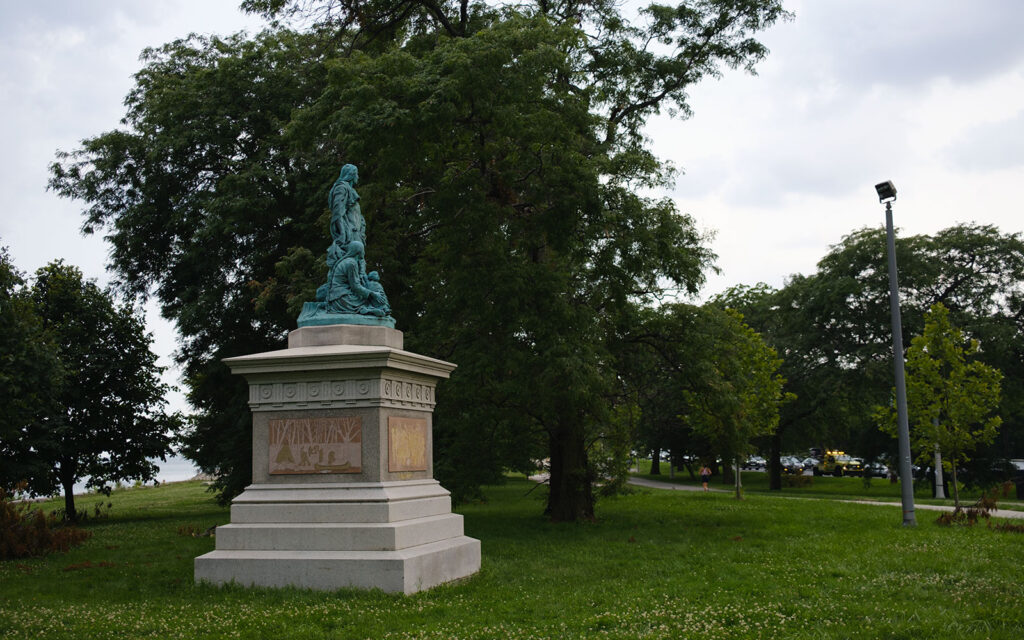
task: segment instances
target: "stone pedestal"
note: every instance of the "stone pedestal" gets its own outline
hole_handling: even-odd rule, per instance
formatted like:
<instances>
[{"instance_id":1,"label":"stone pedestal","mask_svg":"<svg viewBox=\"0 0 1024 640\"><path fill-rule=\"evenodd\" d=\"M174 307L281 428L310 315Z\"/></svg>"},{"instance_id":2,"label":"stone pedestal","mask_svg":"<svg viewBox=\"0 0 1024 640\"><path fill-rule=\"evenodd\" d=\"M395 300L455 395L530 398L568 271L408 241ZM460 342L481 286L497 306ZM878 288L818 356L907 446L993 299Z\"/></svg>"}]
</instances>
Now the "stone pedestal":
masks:
<instances>
[{"instance_id":1,"label":"stone pedestal","mask_svg":"<svg viewBox=\"0 0 1024 640\"><path fill-rule=\"evenodd\" d=\"M249 383L249 403L253 413L253 483L231 503L231 523L216 530L216 550L195 559L195 580L274 587L290 585L327 590L352 587L411 593L474 574L480 567L480 542L463 535L462 515L452 514L449 494L433 477L432 444L432 414L436 381L448 377L455 365L404 351L401 331L377 326L334 325L304 327L290 333L288 349L225 360L235 374L244 375Z\"/></svg>"}]
</instances>

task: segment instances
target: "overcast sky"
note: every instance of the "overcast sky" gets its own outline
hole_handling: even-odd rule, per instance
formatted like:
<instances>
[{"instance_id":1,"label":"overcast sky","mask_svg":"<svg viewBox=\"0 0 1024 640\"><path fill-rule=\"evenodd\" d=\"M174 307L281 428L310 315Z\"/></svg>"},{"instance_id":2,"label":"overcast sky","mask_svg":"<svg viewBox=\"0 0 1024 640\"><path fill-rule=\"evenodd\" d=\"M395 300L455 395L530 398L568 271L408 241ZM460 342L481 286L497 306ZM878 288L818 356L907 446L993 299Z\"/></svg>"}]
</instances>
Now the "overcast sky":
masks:
<instances>
[{"instance_id":1,"label":"overcast sky","mask_svg":"<svg viewBox=\"0 0 1024 640\"><path fill-rule=\"evenodd\" d=\"M826 250L853 229L882 224L884 214L872 187L877 181L893 180L900 194L893 210L903 234L931 233L959 222L991 223L1010 233L1024 229L1018 209L1024 193L1024 4L1021 0L806 0L786 3L797 16L762 36L772 51L756 77L732 70L691 90L694 117L686 121L655 118L649 128L655 151L682 171L671 197L711 232L721 274L711 276L703 297L738 283L781 285L790 273L811 273ZM117 127L141 50L193 32L222 34L261 27L261 20L237 12L237 0L0 0L0 118L5 146L0 161L0 238L21 270L31 272L55 258L64 258L104 284L107 249L101 238L79 235L81 203L65 201L46 191L47 167L58 149L72 150L81 139ZM173 330L151 310L148 315L165 366L175 346Z\"/></svg>"}]
</instances>

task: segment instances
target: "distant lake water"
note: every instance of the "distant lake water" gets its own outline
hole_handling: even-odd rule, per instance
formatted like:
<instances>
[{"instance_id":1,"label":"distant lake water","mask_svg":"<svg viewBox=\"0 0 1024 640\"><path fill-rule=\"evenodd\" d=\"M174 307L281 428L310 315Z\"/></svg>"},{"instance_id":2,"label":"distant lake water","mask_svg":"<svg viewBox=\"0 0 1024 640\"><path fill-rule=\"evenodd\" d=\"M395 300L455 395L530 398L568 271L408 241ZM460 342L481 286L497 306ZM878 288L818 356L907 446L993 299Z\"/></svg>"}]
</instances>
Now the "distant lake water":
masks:
<instances>
[{"instance_id":1,"label":"distant lake water","mask_svg":"<svg viewBox=\"0 0 1024 640\"><path fill-rule=\"evenodd\" d=\"M166 461L154 460L159 467L156 478L162 483L189 480L199 473L198 469L192 462L181 456L176 455L169 457ZM86 493L85 480L75 485L74 492L76 495ZM131 485L133 481L125 481L124 484Z\"/></svg>"}]
</instances>

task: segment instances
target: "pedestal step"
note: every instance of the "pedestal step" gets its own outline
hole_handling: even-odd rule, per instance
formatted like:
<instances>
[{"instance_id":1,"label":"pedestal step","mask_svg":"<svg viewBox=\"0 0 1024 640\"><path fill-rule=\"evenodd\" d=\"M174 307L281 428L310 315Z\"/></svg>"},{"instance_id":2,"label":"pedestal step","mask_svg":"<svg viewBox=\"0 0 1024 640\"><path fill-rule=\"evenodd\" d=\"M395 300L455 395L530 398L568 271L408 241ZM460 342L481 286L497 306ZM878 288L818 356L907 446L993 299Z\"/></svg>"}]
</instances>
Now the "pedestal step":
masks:
<instances>
[{"instance_id":1,"label":"pedestal step","mask_svg":"<svg viewBox=\"0 0 1024 640\"><path fill-rule=\"evenodd\" d=\"M247 586L279 587L288 586L326 590L345 588L379 588L387 592L413 593L473 574L480 568L480 541L464 536L393 551L234 550L218 549L195 559L195 580L220 584L234 582Z\"/></svg>"},{"instance_id":2,"label":"pedestal step","mask_svg":"<svg viewBox=\"0 0 1024 640\"><path fill-rule=\"evenodd\" d=\"M460 514L447 514L387 523L325 523L303 522L277 523L233 523L216 528L216 545L218 550L294 550L299 549L313 551L394 551L463 536L463 520Z\"/></svg>"},{"instance_id":3,"label":"pedestal step","mask_svg":"<svg viewBox=\"0 0 1024 640\"><path fill-rule=\"evenodd\" d=\"M299 503L242 505L233 504L231 508L231 522L236 523L388 523L446 514L451 512L450 498L444 497L392 503L359 503L351 504L329 503Z\"/></svg>"},{"instance_id":4,"label":"pedestal step","mask_svg":"<svg viewBox=\"0 0 1024 640\"><path fill-rule=\"evenodd\" d=\"M388 523L449 514L451 510L450 494L435 480L407 482L332 484L253 484L231 502L231 523Z\"/></svg>"}]
</instances>

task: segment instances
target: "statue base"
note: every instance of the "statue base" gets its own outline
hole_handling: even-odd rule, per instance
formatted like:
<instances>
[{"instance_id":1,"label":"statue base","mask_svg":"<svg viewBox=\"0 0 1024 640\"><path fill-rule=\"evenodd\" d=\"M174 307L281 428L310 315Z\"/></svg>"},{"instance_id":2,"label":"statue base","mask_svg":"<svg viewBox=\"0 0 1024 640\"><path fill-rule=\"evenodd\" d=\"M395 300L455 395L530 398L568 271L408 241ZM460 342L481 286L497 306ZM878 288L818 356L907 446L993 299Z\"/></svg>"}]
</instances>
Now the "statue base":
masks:
<instances>
[{"instance_id":1,"label":"statue base","mask_svg":"<svg viewBox=\"0 0 1024 640\"><path fill-rule=\"evenodd\" d=\"M330 313L321 307L320 303L312 302L306 302L298 319L298 327L337 325L381 326L395 329L395 319L390 316L379 316L356 314Z\"/></svg>"},{"instance_id":2,"label":"statue base","mask_svg":"<svg viewBox=\"0 0 1024 640\"><path fill-rule=\"evenodd\" d=\"M470 576L481 568L480 541L464 535L462 515L452 513L449 493L433 477L432 417L436 383L448 377L456 365L403 350L403 333L388 327L348 325L304 327L290 333L288 349L226 359L233 372L247 377L253 422L253 482L231 502L231 523L216 528L216 549L195 559L194 576L197 582L267 587L295 587L327 590L357 588L409 594Z\"/></svg>"}]
</instances>

